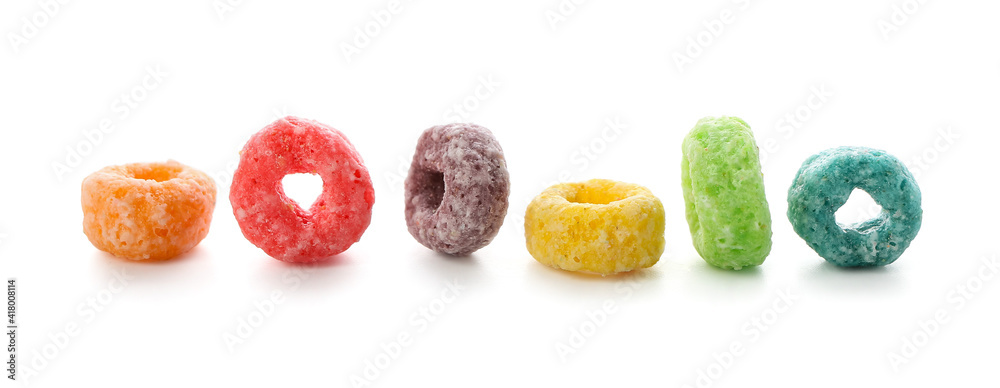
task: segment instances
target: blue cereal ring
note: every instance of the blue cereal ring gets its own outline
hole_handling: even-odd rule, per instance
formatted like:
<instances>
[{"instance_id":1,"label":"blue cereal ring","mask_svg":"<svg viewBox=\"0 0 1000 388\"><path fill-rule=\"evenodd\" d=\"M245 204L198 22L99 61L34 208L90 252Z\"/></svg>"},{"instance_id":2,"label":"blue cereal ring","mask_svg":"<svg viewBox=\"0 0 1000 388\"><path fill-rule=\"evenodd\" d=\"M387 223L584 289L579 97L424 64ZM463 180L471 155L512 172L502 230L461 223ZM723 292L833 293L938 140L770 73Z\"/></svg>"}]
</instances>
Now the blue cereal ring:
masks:
<instances>
[{"instance_id":1,"label":"blue cereal ring","mask_svg":"<svg viewBox=\"0 0 1000 388\"><path fill-rule=\"evenodd\" d=\"M898 159L884 151L861 147L840 147L821 152L807 159L798 172L788 194L788 218L797 234L824 259L838 266L849 267L883 266L892 263L904 252L920 229L922 217L921 193L912 174ZM879 215L869 220L849 225L836 223L835 212L845 204L855 188L866 191L882 209Z\"/></svg>"}]
</instances>

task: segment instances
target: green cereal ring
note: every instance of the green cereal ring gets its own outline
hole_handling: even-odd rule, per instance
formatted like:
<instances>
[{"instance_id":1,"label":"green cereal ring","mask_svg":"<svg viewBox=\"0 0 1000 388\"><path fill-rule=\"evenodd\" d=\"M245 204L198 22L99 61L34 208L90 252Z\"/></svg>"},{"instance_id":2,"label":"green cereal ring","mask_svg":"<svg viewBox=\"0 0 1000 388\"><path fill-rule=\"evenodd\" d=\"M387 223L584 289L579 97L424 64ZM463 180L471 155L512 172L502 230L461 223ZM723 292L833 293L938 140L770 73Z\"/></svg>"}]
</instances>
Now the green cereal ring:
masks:
<instances>
[{"instance_id":1,"label":"green cereal ring","mask_svg":"<svg viewBox=\"0 0 1000 388\"><path fill-rule=\"evenodd\" d=\"M920 229L922 218L920 190L909 170L896 158L881 150L859 147L841 147L824 151L807 159L802 166L789 190L787 215L795 231L821 256L835 265L847 267L882 266L892 263L903 253ZM883 209L879 215L869 220L849 225L837 224L834 213L844 205L855 188L866 191Z\"/></svg>"},{"instance_id":2,"label":"green cereal ring","mask_svg":"<svg viewBox=\"0 0 1000 388\"><path fill-rule=\"evenodd\" d=\"M683 141L682 183L686 207L686 215L695 248L704 260L710 264L721 268L739 270L743 268L762 264L771 250L771 217L765 194L757 146L749 126L741 119L734 117L707 117L700 120Z\"/></svg>"}]
</instances>

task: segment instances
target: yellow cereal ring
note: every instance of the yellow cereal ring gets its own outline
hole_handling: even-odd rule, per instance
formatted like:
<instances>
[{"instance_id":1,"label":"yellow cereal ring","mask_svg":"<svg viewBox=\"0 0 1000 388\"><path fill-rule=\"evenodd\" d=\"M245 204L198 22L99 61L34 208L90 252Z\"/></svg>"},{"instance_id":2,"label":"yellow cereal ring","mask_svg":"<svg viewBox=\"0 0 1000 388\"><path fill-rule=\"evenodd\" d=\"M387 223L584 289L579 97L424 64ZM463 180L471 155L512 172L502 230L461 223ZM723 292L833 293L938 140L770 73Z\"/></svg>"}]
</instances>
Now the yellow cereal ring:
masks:
<instances>
[{"instance_id":1,"label":"yellow cereal ring","mask_svg":"<svg viewBox=\"0 0 1000 388\"><path fill-rule=\"evenodd\" d=\"M208 233L216 198L216 185L206 174L174 161L163 163L139 163L107 167L96 172L84 179L82 186L83 229L88 238L95 247L115 256L131 260L166 260L187 252L199 243Z\"/></svg>"},{"instance_id":2,"label":"yellow cereal ring","mask_svg":"<svg viewBox=\"0 0 1000 388\"><path fill-rule=\"evenodd\" d=\"M608 275L652 266L658 261L664 250L665 213L662 203L646 188L638 185L607 180L596 179L580 183L557 184L545 190L530 203L525 214L525 233L528 251L540 263L565 270Z\"/></svg>"}]
</instances>

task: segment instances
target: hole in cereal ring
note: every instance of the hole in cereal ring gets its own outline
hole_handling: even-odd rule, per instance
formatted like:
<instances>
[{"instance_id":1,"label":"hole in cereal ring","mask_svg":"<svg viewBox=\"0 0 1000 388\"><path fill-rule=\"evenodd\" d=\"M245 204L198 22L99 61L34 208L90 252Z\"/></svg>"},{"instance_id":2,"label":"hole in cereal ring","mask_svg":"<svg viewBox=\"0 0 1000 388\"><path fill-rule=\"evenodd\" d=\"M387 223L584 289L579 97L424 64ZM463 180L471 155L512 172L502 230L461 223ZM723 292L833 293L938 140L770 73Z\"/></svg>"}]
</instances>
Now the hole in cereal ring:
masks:
<instances>
[{"instance_id":1,"label":"hole in cereal ring","mask_svg":"<svg viewBox=\"0 0 1000 388\"><path fill-rule=\"evenodd\" d=\"M142 180L151 180L157 182L164 182L175 178L180 173L181 168L167 165L154 163L154 164L135 165L130 167L129 172L132 178Z\"/></svg>"},{"instance_id":2,"label":"hole in cereal ring","mask_svg":"<svg viewBox=\"0 0 1000 388\"><path fill-rule=\"evenodd\" d=\"M308 210L316 201L323 192L323 182L319 175L302 173L287 174L282 180L282 189L287 197L299 204L302 208Z\"/></svg>"},{"instance_id":3,"label":"hole in cereal ring","mask_svg":"<svg viewBox=\"0 0 1000 388\"><path fill-rule=\"evenodd\" d=\"M444 173L432 171L426 171L426 183L425 192L428 197L428 204L430 208L437 209L441 206L446 188L444 178Z\"/></svg>"},{"instance_id":4,"label":"hole in cereal ring","mask_svg":"<svg viewBox=\"0 0 1000 388\"><path fill-rule=\"evenodd\" d=\"M849 197L847 202L836 211L835 218L837 223L844 226L865 222L874 219L880 215L883 210L865 190L854 189Z\"/></svg>"},{"instance_id":5,"label":"hole in cereal ring","mask_svg":"<svg viewBox=\"0 0 1000 388\"><path fill-rule=\"evenodd\" d=\"M628 197L627 193L605 187L589 185L584 185L573 195L567 197L567 200L572 203L590 204L601 205L606 205L616 201L622 200Z\"/></svg>"}]
</instances>

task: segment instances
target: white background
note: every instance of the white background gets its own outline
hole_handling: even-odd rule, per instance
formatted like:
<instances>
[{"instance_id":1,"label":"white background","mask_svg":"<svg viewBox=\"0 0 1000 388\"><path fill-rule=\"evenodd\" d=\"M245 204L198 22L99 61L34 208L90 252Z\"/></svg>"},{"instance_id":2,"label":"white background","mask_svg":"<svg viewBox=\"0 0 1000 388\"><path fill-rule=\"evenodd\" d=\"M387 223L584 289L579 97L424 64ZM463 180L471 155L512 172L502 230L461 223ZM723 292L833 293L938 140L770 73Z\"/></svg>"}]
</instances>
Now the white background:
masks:
<instances>
[{"instance_id":1,"label":"white background","mask_svg":"<svg viewBox=\"0 0 1000 388\"><path fill-rule=\"evenodd\" d=\"M0 182L1 276L19 279L20 375L36 386L67 386L81 381L125 385L350 386L354 375L376 386L705 386L984 385L996 379L1000 292L983 260L997 254L996 152L1000 75L998 3L987 1L703 1L698 2L546 1L404 1L350 59L343 50L388 2L243 1L233 7L207 0L198 2L70 1L46 17L36 1L5 1L0 7ZM242 237L228 203L228 179L239 149L254 131L285 114L315 119L344 131L364 157L377 189L373 220L362 241L328 264L303 268L274 261ZM849 271L828 265L794 234L785 216L787 187L805 157L842 144L885 149L910 164L923 192L924 227L904 256L887 268ZM472 121L490 128L504 147L513 183L507 222L493 244L465 259L441 257L420 246L405 230L401 183L420 131L451 120ZM537 264L525 250L521 221L529 200L552 182L602 177L647 185L667 208L667 250L656 267L607 279L566 273ZM761 268L732 272L711 268L694 252L684 218L679 168L681 139L700 117L709 115L738 115L751 125L760 144L774 227L773 251ZM93 249L81 231L80 180L105 165L174 159L212 174L221 186L211 234L194 251L174 261L150 264L121 261ZM230 347L225 339L249 319L256 324L240 343ZM402 333L411 338L389 363L382 351ZM439 298L453 280L463 287L458 298ZM867 212L852 200L841 215L856 218ZM133 107L123 108L122 93L145 97ZM105 118L113 127L98 139L93 133ZM167 74L141 86L149 68ZM609 119L625 125L620 133L604 130ZM277 291L282 296L273 308L260 304ZM112 279L123 270L129 279L123 289ZM743 349L731 362L725 354L733 344ZM594 313L608 302L617 306L611 314ZM894 368L889 353L899 354L906 362ZM938 312L947 318L943 324L926 324ZM433 323L418 314L434 308ZM475 108L456 114L455 103ZM475 93L485 77L494 84ZM381 366L365 375L367 361ZM68 149L86 151L77 160ZM681 54L692 60L679 68Z\"/></svg>"}]
</instances>

